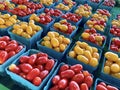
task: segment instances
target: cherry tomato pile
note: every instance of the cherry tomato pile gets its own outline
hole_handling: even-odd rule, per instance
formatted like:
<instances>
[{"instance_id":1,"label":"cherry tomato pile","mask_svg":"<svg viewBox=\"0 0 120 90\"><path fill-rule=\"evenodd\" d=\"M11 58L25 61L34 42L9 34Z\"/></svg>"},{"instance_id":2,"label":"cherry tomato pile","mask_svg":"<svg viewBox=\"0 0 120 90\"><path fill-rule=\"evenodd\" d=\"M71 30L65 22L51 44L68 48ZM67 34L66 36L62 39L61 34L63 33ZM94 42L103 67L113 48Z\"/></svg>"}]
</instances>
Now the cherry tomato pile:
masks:
<instances>
[{"instance_id":1,"label":"cherry tomato pile","mask_svg":"<svg viewBox=\"0 0 120 90\"><path fill-rule=\"evenodd\" d=\"M53 25L55 29L60 31L66 34L70 34L77 28L75 26L71 25L72 24L66 21L68 20L62 19L64 20L60 20L59 22L54 23L54 25Z\"/></svg>"},{"instance_id":2,"label":"cherry tomato pile","mask_svg":"<svg viewBox=\"0 0 120 90\"><path fill-rule=\"evenodd\" d=\"M93 47L89 45L85 42L83 42L77 41L75 45L71 51L69 52L69 56L72 58L74 58L81 62L86 63L84 64L89 64L90 66L95 67L99 64L99 60L100 56L98 52L98 49L95 47Z\"/></svg>"},{"instance_id":3,"label":"cherry tomato pile","mask_svg":"<svg viewBox=\"0 0 120 90\"><path fill-rule=\"evenodd\" d=\"M43 5L40 3L37 4L32 2L26 2L25 4L28 8L35 9L35 10L43 8Z\"/></svg>"},{"instance_id":4,"label":"cherry tomato pile","mask_svg":"<svg viewBox=\"0 0 120 90\"><path fill-rule=\"evenodd\" d=\"M118 54L111 52L107 52L105 53L105 57L107 60L105 62L103 70L104 73L111 75L116 78L120 79L120 60Z\"/></svg>"},{"instance_id":5,"label":"cherry tomato pile","mask_svg":"<svg viewBox=\"0 0 120 90\"><path fill-rule=\"evenodd\" d=\"M10 0L14 3L17 4L24 4L28 2L30 0Z\"/></svg>"},{"instance_id":6,"label":"cherry tomato pile","mask_svg":"<svg viewBox=\"0 0 120 90\"><path fill-rule=\"evenodd\" d=\"M49 10L49 8L45 8L44 12L51 16L53 16L57 17L61 15L62 13L63 12L58 9L54 9L50 8Z\"/></svg>"},{"instance_id":7,"label":"cherry tomato pile","mask_svg":"<svg viewBox=\"0 0 120 90\"><path fill-rule=\"evenodd\" d=\"M112 20L111 24L112 24L110 29L110 33L115 36L118 36L119 38L120 34L120 20L119 19L116 19Z\"/></svg>"},{"instance_id":8,"label":"cherry tomato pile","mask_svg":"<svg viewBox=\"0 0 120 90\"><path fill-rule=\"evenodd\" d=\"M97 33L95 29L87 29L82 33L81 37L85 40L87 40L100 46L102 46L106 38L104 35L100 35L100 33Z\"/></svg>"},{"instance_id":9,"label":"cherry tomato pile","mask_svg":"<svg viewBox=\"0 0 120 90\"><path fill-rule=\"evenodd\" d=\"M115 52L120 52L120 39L118 38L112 38L112 40L110 46L110 50L117 51Z\"/></svg>"},{"instance_id":10,"label":"cherry tomato pile","mask_svg":"<svg viewBox=\"0 0 120 90\"><path fill-rule=\"evenodd\" d=\"M35 12L35 9L31 9L26 7L25 5L21 5L20 7L17 7L11 10L8 11L11 12L11 13L22 17L25 16L29 15Z\"/></svg>"},{"instance_id":11,"label":"cherry tomato pile","mask_svg":"<svg viewBox=\"0 0 120 90\"><path fill-rule=\"evenodd\" d=\"M89 0L95 3L98 3L102 0Z\"/></svg>"},{"instance_id":12,"label":"cherry tomato pile","mask_svg":"<svg viewBox=\"0 0 120 90\"><path fill-rule=\"evenodd\" d=\"M77 22L83 17L73 13L68 13L61 16L62 18L75 22Z\"/></svg>"},{"instance_id":13,"label":"cherry tomato pile","mask_svg":"<svg viewBox=\"0 0 120 90\"><path fill-rule=\"evenodd\" d=\"M49 14L43 13L38 16L36 14L32 14L30 18L30 20L33 20L42 24L47 24L51 22L52 20L53 22L53 19Z\"/></svg>"},{"instance_id":14,"label":"cherry tomato pile","mask_svg":"<svg viewBox=\"0 0 120 90\"><path fill-rule=\"evenodd\" d=\"M2 36L4 37L0 37L0 66L2 64L10 58L21 51L24 47L17 42L17 41L9 39L11 38L7 36Z\"/></svg>"},{"instance_id":15,"label":"cherry tomato pile","mask_svg":"<svg viewBox=\"0 0 120 90\"><path fill-rule=\"evenodd\" d=\"M107 83L101 82L96 86L96 90L119 90L119 89L113 86L109 85L105 84Z\"/></svg>"},{"instance_id":16,"label":"cherry tomato pile","mask_svg":"<svg viewBox=\"0 0 120 90\"><path fill-rule=\"evenodd\" d=\"M99 9L98 9L95 14L93 14L91 19L86 22L86 24L88 27L89 28L93 28L100 31L104 32L106 25L107 20L108 22L108 17L110 17L110 15L109 11L108 11L104 9L105 10Z\"/></svg>"},{"instance_id":17,"label":"cherry tomato pile","mask_svg":"<svg viewBox=\"0 0 120 90\"><path fill-rule=\"evenodd\" d=\"M84 71L82 65L78 64L71 66L70 66L66 64L65 64L61 66L58 72L58 75L56 75L52 78L52 82L53 86L49 89L52 90L60 90L58 89L62 90L60 89L65 90L87 90L91 87L93 83L93 79L91 75L88 71Z\"/></svg>"},{"instance_id":18,"label":"cherry tomato pile","mask_svg":"<svg viewBox=\"0 0 120 90\"><path fill-rule=\"evenodd\" d=\"M10 71L19 75L25 79L29 81L35 85L35 86L39 86L42 82L44 79L49 73L53 67L55 63L55 62L54 60L49 58L47 54L45 53L39 52L41 53L33 54L29 55L31 56L21 56L19 60L19 64L18 65L12 64L9 66L9 69Z\"/></svg>"},{"instance_id":19,"label":"cherry tomato pile","mask_svg":"<svg viewBox=\"0 0 120 90\"><path fill-rule=\"evenodd\" d=\"M113 0L104 0L104 1L103 5L108 6L114 7L113 6L115 5L115 1Z\"/></svg>"}]
</instances>

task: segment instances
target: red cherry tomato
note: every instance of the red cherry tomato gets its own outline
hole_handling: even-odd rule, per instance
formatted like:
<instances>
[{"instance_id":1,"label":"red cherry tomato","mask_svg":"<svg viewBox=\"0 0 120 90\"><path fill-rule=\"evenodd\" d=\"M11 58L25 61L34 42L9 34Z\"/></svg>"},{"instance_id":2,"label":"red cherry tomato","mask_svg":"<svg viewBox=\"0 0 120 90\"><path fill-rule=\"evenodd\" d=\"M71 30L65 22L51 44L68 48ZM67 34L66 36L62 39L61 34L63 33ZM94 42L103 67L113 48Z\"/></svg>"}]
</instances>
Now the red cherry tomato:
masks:
<instances>
[{"instance_id":1,"label":"red cherry tomato","mask_svg":"<svg viewBox=\"0 0 120 90\"><path fill-rule=\"evenodd\" d=\"M34 64L37 58L37 54L33 54L31 55L30 55L28 63L32 65Z\"/></svg>"},{"instance_id":2,"label":"red cherry tomato","mask_svg":"<svg viewBox=\"0 0 120 90\"><path fill-rule=\"evenodd\" d=\"M31 81L36 77L40 75L40 73L39 69L35 68L33 69L27 74L26 79L30 81Z\"/></svg>"},{"instance_id":3,"label":"red cherry tomato","mask_svg":"<svg viewBox=\"0 0 120 90\"><path fill-rule=\"evenodd\" d=\"M102 85L97 85L96 90L109 90L107 88Z\"/></svg>"},{"instance_id":4,"label":"red cherry tomato","mask_svg":"<svg viewBox=\"0 0 120 90\"><path fill-rule=\"evenodd\" d=\"M82 74L77 74L71 79L74 81L78 83L78 84L82 83L84 79L84 75Z\"/></svg>"},{"instance_id":5,"label":"red cherry tomato","mask_svg":"<svg viewBox=\"0 0 120 90\"><path fill-rule=\"evenodd\" d=\"M5 49L5 48L7 45L6 41L0 41L0 49Z\"/></svg>"},{"instance_id":6,"label":"red cherry tomato","mask_svg":"<svg viewBox=\"0 0 120 90\"><path fill-rule=\"evenodd\" d=\"M42 65L47 63L48 59L49 58L42 56L44 57L39 57L36 61L35 63L38 65Z\"/></svg>"},{"instance_id":7,"label":"red cherry tomato","mask_svg":"<svg viewBox=\"0 0 120 90\"><path fill-rule=\"evenodd\" d=\"M81 73L79 72L83 70L83 66L79 64L77 64L70 67L70 69L71 69L76 73Z\"/></svg>"},{"instance_id":8,"label":"red cherry tomato","mask_svg":"<svg viewBox=\"0 0 120 90\"><path fill-rule=\"evenodd\" d=\"M14 51L10 51L8 54L8 58L9 58L15 55L17 53Z\"/></svg>"},{"instance_id":9,"label":"red cherry tomato","mask_svg":"<svg viewBox=\"0 0 120 90\"><path fill-rule=\"evenodd\" d=\"M17 52L15 53L19 53L24 47L21 45L19 45L15 51Z\"/></svg>"},{"instance_id":10,"label":"red cherry tomato","mask_svg":"<svg viewBox=\"0 0 120 90\"><path fill-rule=\"evenodd\" d=\"M52 82L54 85L58 84L59 80L60 82L60 77L61 76L57 75L53 77Z\"/></svg>"},{"instance_id":11,"label":"red cherry tomato","mask_svg":"<svg viewBox=\"0 0 120 90\"><path fill-rule=\"evenodd\" d=\"M65 64L62 66L61 66L59 71L61 72L69 69L69 65Z\"/></svg>"},{"instance_id":12,"label":"red cherry tomato","mask_svg":"<svg viewBox=\"0 0 120 90\"><path fill-rule=\"evenodd\" d=\"M76 73L72 70L68 69L69 70L62 71L60 74L61 78L68 78L68 79L72 78L75 74Z\"/></svg>"},{"instance_id":13,"label":"red cherry tomato","mask_svg":"<svg viewBox=\"0 0 120 90\"><path fill-rule=\"evenodd\" d=\"M22 64L19 65L19 66L22 71L22 72L27 73L29 73L33 68L30 64L24 63Z\"/></svg>"},{"instance_id":14,"label":"red cherry tomato","mask_svg":"<svg viewBox=\"0 0 120 90\"><path fill-rule=\"evenodd\" d=\"M113 86L108 85L107 88L109 90L119 90L119 89Z\"/></svg>"},{"instance_id":15,"label":"red cherry tomato","mask_svg":"<svg viewBox=\"0 0 120 90\"><path fill-rule=\"evenodd\" d=\"M61 79L58 83L59 88L61 89L65 89L66 88L68 84L68 80L66 79Z\"/></svg>"},{"instance_id":16,"label":"red cherry tomato","mask_svg":"<svg viewBox=\"0 0 120 90\"><path fill-rule=\"evenodd\" d=\"M21 56L20 59L20 63L28 63L30 57L28 56Z\"/></svg>"},{"instance_id":17,"label":"red cherry tomato","mask_svg":"<svg viewBox=\"0 0 120 90\"><path fill-rule=\"evenodd\" d=\"M45 69L49 71L52 69L55 63L55 61L51 59L49 60L48 60L45 66Z\"/></svg>"},{"instance_id":18,"label":"red cherry tomato","mask_svg":"<svg viewBox=\"0 0 120 90\"><path fill-rule=\"evenodd\" d=\"M87 76L86 78L85 76L84 83L85 83L89 86L87 87L91 87L93 83L93 78L91 76Z\"/></svg>"},{"instance_id":19,"label":"red cherry tomato","mask_svg":"<svg viewBox=\"0 0 120 90\"><path fill-rule=\"evenodd\" d=\"M7 36L2 36L4 37L0 37L0 41L6 41L6 42L10 41L10 38Z\"/></svg>"},{"instance_id":20,"label":"red cherry tomato","mask_svg":"<svg viewBox=\"0 0 120 90\"><path fill-rule=\"evenodd\" d=\"M47 70L43 70L40 74L40 78L43 80L49 73L49 71Z\"/></svg>"},{"instance_id":21,"label":"red cherry tomato","mask_svg":"<svg viewBox=\"0 0 120 90\"><path fill-rule=\"evenodd\" d=\"M71 81L69 85L69 89L72 90L80 90L79 86L75 81Z\"/></svg>"},{"instance_id":22,"label":"red cherry tomato","mask_svg":"<svg viewBox=\"0 0 120 90\"><path fill-rule=\"evenodd\" d=\"M5 51L0 51L0 64L3 64L8 58L8 53Z\"/></svg>"},{"instance_id":23,"label":"red cherry tomato","mask_svg":"<svg viewBox=\"0 0 120 90\"><path fill-rule=\"evenodd\" d=\"M80 86L80 90L89 90L89 89L86 83L82 83Z\"/></svg>"},{"instance_id":24,"label":"red cherry tomato","mask_svg":"<svg viewBox=\"0 0 120 90\"><path fill-rule=\"evenodd\" d=\"M18 45L16 44L8 44L5 49L5 51L9 52L10 51L15 51L17 49Z\"/></svg>"},{"instance_id":25,"label":"red cherry tomato","mask_svg":"<svg viewBox=\"0 0 120 90\"><path fill-rule=\"evenodd\" d=\"M40 77L36 77L34 78L32 83L36 86L39 86L40 85L42 81Z\"/></svg>"}]
</instances>

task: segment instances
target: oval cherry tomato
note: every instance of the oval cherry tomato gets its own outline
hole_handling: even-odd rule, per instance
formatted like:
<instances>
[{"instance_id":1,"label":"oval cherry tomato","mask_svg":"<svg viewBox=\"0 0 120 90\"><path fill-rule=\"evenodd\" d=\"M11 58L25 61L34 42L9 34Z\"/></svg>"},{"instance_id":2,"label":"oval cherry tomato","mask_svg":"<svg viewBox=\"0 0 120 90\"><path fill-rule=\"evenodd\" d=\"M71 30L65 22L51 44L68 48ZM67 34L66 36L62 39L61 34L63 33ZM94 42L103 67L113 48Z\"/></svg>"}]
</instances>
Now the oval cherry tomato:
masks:
<instances>
[{"instance_id":1,"label":"oval cherry tomato","mask_svg":"<svg viewBox=\"0 0 120 90\"><path fill-rule=\"evenodd\" d=\"M39 86L40 85L42 81L40 77L36 77L34 78L32 83L36 86Z\"/></svg>"},{"instance_id":2,"label":"oval cherry tomato","mask_svg":"<svg viewBox=\"0 0 120 90\"><path fill-rule=\"evenodd\" d=\"M71 81L69 85L70 90L80 90L79 86L75 81Z\"/></svg>"},{"instance_id":3,"label":"oval cherry tomato","mask_svg":"<svg viewBox=\"0 0 120 90\"><path fill-rule=\"evenodd\" d=\"M72 78L75 74L73 70L67 69L69 70L62 71L60 74L61 78L68 78L68 79Z\"/></svg>"},{"instance_id":4,"label":"oval cherry tomato","mask_svg":"<svg viewBox=\"0 0 120 90\"><path fill-rule=\"evenodd\" d=\"M82 74L77 74L71 79L74 81L78 83L78 84L82 83L84 79L84 75Z\"/></svg>"},{"instance_id":5,"label":"oval cherry tomato","mask_svg":"<svg viewBox=\"0 0 120 90\"><path fill-rule=\"evenodd\" d=\"M48 60L45 66L45 69L49 71L52 69L55 63L55 61L51 59L49 60Z\"/></svg>"},{"instance_id":6,"label":"oval cherry tomato","mask_svg":"<svg viewBox=\"0 0 120 90\"><path fill-rule=\"evenodd\" d=\"M43 70L40 74L40 78L43 80L49 73L49 71L47 70Z\"/></svg>"},{"instance_id":7,"label":"oval cherry tomato","mask_svg":"<svg viewBox=\"0 0 120 90\"><path fill-rule=\"evenodd\" d=\"M87 76L86 78L85 76L84 83L85 83L89 86L87 87L91 87L93 83L93 78L91 76Z\"/></svg>"},{"instance_id":8,"label":"oval cherry tomato","mask_svg":"<svg viewBox=\"0 0 120 90\"><path fill-rule=\"evenodd\" d=\"M5 48L7 45L6 41L0 41L0 49L5 49Z\"/></svg>"},{"instance_id":9,"label":"oval cherry tomato","mask_svg":"<svg viewBox=\"0 0 120 90\"><path fill-rule=\"evenodd\" d=\"M52 82L52 83L56 85L56 83L57 85L60 80L60 77L61 76L57 75L53 77Z\"/></svg>"},{"instance_id":10,"label":"oval cherry tomato","mask_svg":"<svg viewBox=\"0 0 120 90\"><path fill-rule=\"evenodd\" d=\"M42 65L47 63L48 59L47 57L41 56L43 57L39 57L36 61L35 63L38 65Z\"/></svg>"},{"instance_id":11,"label":"oval cherry tomato","mask_svg":"<svg viewBox=\"0 0 120 90\"><path fill-rule=\"evenodd\" d=\"M35 62L37 58L37 54L34 54L30 55L28 62L29 64L33 65Z\"/></svg>"},{"instance_id":12,"label":"oval cherry tomato","mask_svg":"<svg viewBox=\"0 0 120 90\"><path fill-rule=\"evenodd\" d=\"M89 89L86 83L82 83L80 86L80 90L89 90Z\"/></svg>"},{"instance_id":13,"label":"oval cherry tomato","mask_svg":"<svg viewBox=\"0 0 120 90\"><path fill-rule=\"evenodd\" d=\"M24 63L22 64L19 65L19 66L22 71L22 72L27 73L29 73L33 68L30 64Z\"/></svg>"},{"instance_id":14,"label":"oval cherry tomato","mask_svg":"<svg viewBox=\"0 0 120 90\"><path fill-rule=\"evenodd\" d=\"M59 88L61 89L65 89L66 88L68 84L68 80L66 79L61 79L58 83Z\"/></svg>"},{"instance_id":15,"label":"oval cherry tomato","mask_svg":"<svg viewBox=\"0 0 120 90\"><path fill-rule=\"evenodd\" d=\"M31 81L36 77L40 75L40 73L39 69L35 68L33 69L27 74L26 79L30 81Z\"/></svg>"},{"instance_id":16,"label":"oval cherry tomato","mask_svg":"<svg viewBox=\"0 0 120 90\"><path fill-rule=\"evenodd\" d=\"M77 64L70 67L70 69L71 69L76 73L81 73L79 72L83 70L83 66L79 64Z\"/></svg>"},{"instance_id":17,"label":"oval cherry tomato","mask_svg":"<svg viewBox=\"0 0 120 90\"><path fill-rule=\"evenodd\" d=\"M28 56L21 56L20 59L20 63L28 63L30 57Z\"/></svg>"}]
</instances>

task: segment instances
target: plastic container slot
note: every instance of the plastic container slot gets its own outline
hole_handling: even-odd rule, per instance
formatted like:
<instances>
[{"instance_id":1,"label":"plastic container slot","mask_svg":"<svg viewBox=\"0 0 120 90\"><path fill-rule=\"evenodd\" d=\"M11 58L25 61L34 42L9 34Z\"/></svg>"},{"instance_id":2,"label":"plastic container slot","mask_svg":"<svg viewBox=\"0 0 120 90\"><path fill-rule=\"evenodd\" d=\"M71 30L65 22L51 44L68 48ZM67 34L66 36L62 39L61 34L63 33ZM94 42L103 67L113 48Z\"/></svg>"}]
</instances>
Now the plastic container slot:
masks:
<instances>
[{"instance_id":1,"label":"plastic container slot","mask_svg":"<svg viewBox=\"0 0 120 90\"><path fill-rule=\"evenodd\" d=\"M61 60L65 55L69 48L72 42L72 40L70 38L71 41L69 45L67 47L64 52L58 52L53 49L49 48L45 46L43 46L40 44L43 40L42 38L41 40L37 42L37 48L41 51L45 53L46 53L54 58L58 59L60 62Z\"/></svg>"},{"instance_id":2,"label":"plastic container slot","mask_svg":"<svg viewBox=\"0 0 120 90\"><path fill-rule=\"evenodd\" d=\"M27 46L27 49L34 48L35 48L36 44L36 43L40 38L41 40L41 35L43 31L43 30L38 31L38 32L29 39L23 37L16 34L12 33L13 28L9 28L8 33L10 34L11 38L16 40L22 43Z\"/></svg>"},{"instance_id":3,"label":"plastic container slot","mask_svg":"<svg viewBox=\"0 0 120 90\"><path fill-rule=\"evenodd\" d=\"M14 82L16 82L17 85L18 83L18 85L23 87L24 85L24 88L32 90L42 90L46 84L49 78L50 78L54 71L57 65L58 61L56 59L55 62L54 66L50 72L42 82L39 86L36 86L32 84L32 83L18 75L8 70L8 66L6 69L7 74L11 77ZM40 52L40 51L32 49L29 50L25 53L20 56L22 56L34 54ZM13 63L14 64L18 65L19 63L19 59L20 57L16 59ZM49 58L51 58L50 56Z\"/></svg>"},{"instance_id":4,"label":"plastic container slot","mask_svg":"<svg viewBox=\"0 0 120 90\"><path fill-rule=\"evenodd\" d=\"M97 69L99 65L95 67L93 67L88 64L86 64L74 58L71 58L68 54L70 53L68 52L67 56L66 54L67 62L67 63L71 65L78 64L79 64L83 65L84 69L90 71L88 72L92 73ZM100 58L98 59L99 63L101 58L102 50L100 49L98 49L99 56ZM76 44L74 44L72 48L69 50L72 51ZM93 45L89 44L90 46L95 47ZM82 42L85 42L81 40L79 40Z\"/></svg>"}]
</instances>

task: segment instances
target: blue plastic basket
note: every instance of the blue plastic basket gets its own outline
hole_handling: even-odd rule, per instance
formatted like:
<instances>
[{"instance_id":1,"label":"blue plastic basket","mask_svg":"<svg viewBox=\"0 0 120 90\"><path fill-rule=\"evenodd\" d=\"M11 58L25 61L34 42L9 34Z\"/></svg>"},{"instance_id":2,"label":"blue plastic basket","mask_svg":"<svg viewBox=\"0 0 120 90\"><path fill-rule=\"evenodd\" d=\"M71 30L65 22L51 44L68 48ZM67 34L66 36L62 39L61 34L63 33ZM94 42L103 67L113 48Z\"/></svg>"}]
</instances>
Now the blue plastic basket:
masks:
<instances>
[{"instance_id":1,"label":"blue plastic basket","mask_svg":"<svg viewBox=\"0 0 120 90\"><path fill-rule=\"evenodd\" d=\"M62 0L54 0L55 4L56 5L62 2Z\"/></svg>"},{"instance_id":2,"label":"blue plastic basket","mask_svg":"<svg viewBox=\"0 0 120 90\"><path fill-rule=\"evenodd\" d=\"M9 12L6 10L0 10L1 13L6 14Z\"/></svg>"},{"instance_id":3,"label":"blue plastic basket","mask_svg":"<svg viewBox=\"0 0 120 90\"><path fill-rule=\"evenodd\" d=\"M104 31L97 30L97 32L101 34L105 34L107 32L106 27ZM90 29L86 24L85 22L84 27L84 29Z\"/></svg>"},{"instance_id":4,"label":"blue plastic basket","mask_svg":"<svg viewBox=\"0 0 120 90\"><path fill-rule=\"evenodd\" d=\"M17 16L19 20L28 22L29 18L31 14L26 16L20 17L22 16Z\"/></svg>"},{"instance_id":5,"label":"blue plastic basket","mask_svg":"<svg viewBox=\"0 0 120 90\"><path fill-rule=\"evenodd\" d=\"M109 11L110 12L111 11L113 7L109 6L107 6L103 5L104 2L97 8L101 9L105 9Z\"/></svg>"},{"instance_id":6,"label":"blue plastic basket","mask_svg":"<svg viewBox=\"0 0 120 90\"><path fill-rule=\"evenodd\" d=\"M49 6L44 4L45 8L53 8L55 4L54 2L53 4L52 4Z\"/></svg>"},{"instance_id":7,"label":"blue plastic basket","mask_svg":"<svg viewBox=\"0 0 120 90\"><path fill-rule=\"evenodd\" d=\"M80 4L84 4L87 3L87 0L75 0L76 2Z\"/></svg>"},{"instance_id":8,"label":"blue plastic basket","mask_svg":"<svg viewBox=\"0 0 120 90\"><path fill-rule=\"evenodd\" d=\"M41 39L41 40L37 42L37 48L41 51L45 53L46 53L54 58L59 60L60 62L61 60L65 55L69 48L72 42L72 39L71 42L67 47L64 52L58 52L52 49L41 45L40 43L41 43L43 39Z\"/></svg>"},{"instance_id":9,"label":"blue plastic basket","mask_svg":"<svg viewBox=\"0 0 120 90\"><path fill-rule=\"evenodd\" d=\"M0 66L0 75L2 76L6 75L5 68L10 65L13 61L25 52L26 48L26 45L25 47L23 44L24 48L18 53L13 56L7 60L2 64ZM20 42L19 44L21 44L22 45Z\"/></svg>"},{"instance_id":10,"label":"blue plastic basket","mask_svg":"<svg viewBox=\"0 0 120 90\"><path fill-rule=\"evenodd\" d=\"M83 26L86 23L86 21L90 19L91 15L89 17L84 17L84 16L82 16L82 21L81 21L81 24ZM77 10L79 6L83 4L80 4L76 8L74 8L73 13L75 13L75 10ZM80 1L80 0L79 0ZM82 1L82 0L81 1Z\"/></svg>"},{"instance_id":11,"label":"blue plastic basket","mask_svg":"<svg viewBox=\"0 0 120 90\"><path fill-rule=\"evenodd\" d=\"M76 35L76 33L78 30L78 26L76 26L76 29L70 34L66 34L58 30L56 30L53 26L49 29L52 31L55 31L65 36L65 37L72 38Z\"/></svg>"},{"instance_id":12,"label":"blue plastic basket","mask_svg":"<svg viewBox=\"0 0 120 90\"><path fill-rule=\"evenodd\" d=\"M68 53L66 57L67 59L67 63L71 65L78 64L79 64L83 65L84 69L90 71L88 72L93 73L98 67L99 66L93 67L88 64L86 64L84 63L79 61L79 60L69 57L69 55L68 54L70 53ZM102 51L101 49L98 49L99 57L100 55L99 62L100 62ZM76 44L74 44L70 51L74 49L72 48L74 48ZM93 47L90 43L89 45ZM80 41L84 42L81 40L80 40Z\"/></svg>"},{"instance_id":13,"label":"blue plastic basket","mask_svg":"<svg viewBox=\"0 0 120 90\"><path fill-rule=\"evenodd\" d=\"M104 73L103 68L104 70L104 65L106 61L106 60L105 56L103 60L102 67L100 77L101 79L107 81L108 83L112 83L113 85L120 86L120 79L118 79L108 74ZM120 55L119 54L119 56L120 56Z\"/></svg>"},{"instance_id":14,"label":"blue plastic basket","mask_svg":"<svg viewBox=\"0 0 120 90\"><path fill-rule=\"evenodd\" d=\"M74 25L79 26L83 18L81 18L78 22L74 22L70 20L67 20L66 18L67 21ZM62 18L61 19L66 19L64 18L60 17ZM68 13L69 13L69 12L68 11ZM67 13L66 12L66 14L67 14Z\"/></svg>"},{"instance_id":15,"label":"blue plastic basket","mask_svg":"<svg viewBox=\"0 0 120 90\"><path fill-rule=\"evenodd\" d=\"M107 40L107 36L103 35L105 34L100 33L100 34L105 36L106 38L102 45L103 46L100 46L87 40L84 40L80 35L80 38L78 38L88 43L89 44L90 44L95 47L102 49L105 47L106 43L108 43ZM98 33L99 33L99 32L98 31Z\"/></svg>"},{"instance_id":16,"label":"blue plastic basket","mask_svg":"<svg viewBox=\"0 0 120 90\"><path fill-rule=\"evenodd\" d=\"M12 33L13 28L9 28L8 32L12 39L14 39L22 43L28 47L26 47L27 49L34 48L35 48L36 44L37 41L41 39L41 35L43 31L43 30L38 31L38 32L29 39L23 37L16 34Z\"/></svg>"},{"instance_id":17,"label":"blue plastic basket","mask_svg":"<svg viewBox=\"0 0 120 90\"><path fill-rule=\"evenodd\" d=\"M6 36L10 35L8 33L8 29L12 27L11 25L10 27L4 28L0 28L0 36L3 36L8 35Z\"/></svg>"},{"instance_id":18,"label":"blue plastic basket","mask_svg":"<svg viewBox=\"0 0 120 90\"><path fill-rule=\"evenodd\" d=\"M35 11L36 14L40 13L44 11L45 7L42 7L42 8Z\"/></svg>"},{"instance_id":19,"label":"blue plastic basket","mask_svg":"<svg viewBox=\"0 0 120 90\"><path fill-rule=\"evenodd\" d=\"M44 29L43 30L42 36L46 35L48 31L49 31L51 26L52 26L55 21L55 19L54 19L49 23L47 25L36 22L35 23L35 24L40 26Z\"/></svg>"},{"instance_id":20,"label":"blue plastic basket","mask_svg":"<svg viewBox=\"0 0 120 90\"><path fill-rule=\"evenodd\" d=\"M46 85L43 90L49 90L51 88L52 84L52 80L55 75L57 75L60 68L60 67L64 65L66 63L61 62L63 63L60 63L55 71L51 77ZM91 88L88 90L93 90ZM92 77L94 77L93 74Z\"/></svg>"},{"instance_id":21,"label":"blue plastic basket","mask_svg":"<svg viewBox=\"0 0 120 90\"><path fill-rule=\"evenodd\" d=\"M8 70L8 66L6 69L7 74L12 78L12 81L13 79L16 83L17 84L23 87L23 86L28 89L33 90L42 90L51 76L53 73L58 63L57 59L56 61L55 59L55 63L52 69L47 76L42 82L39 86L36 86L32 84L32 83L27 80L26 80L20 76ZM32 49L29 50L25 53L20 56L22 56L29 55L40 52L40 51ZM15 64L17 65L19 62L19 58L21 57L18 58L12 63ZM51 58L50 56L49 58Z\"/></svg>"},{"instance_id":22,"label":"blue plastic basket","mask_svg":"<svg viewBox=\"0 0 120 90\"><path fill-rule=\"evenodd\" d=\"M101 2L97 3L93 2L90 0L88 0L87 3L91 6L93 10L96 10L102 2L102 0L99 1Z\"/></svg>"},{"instance_id":23,"label":"blue plastic basket","mask_svg":"<svg viewBox=\"0 0 120 90\"><path fill-rule=\"evenodd\" d=\"M69 12L72 12L77 5L76 3L74 6L67 11L66 10L62 10L60 9L58 10L60 10L65 14ZM58 5L57 3L57 5L53 7L56 9L58 9L58 8L55 7ZM65 5L66 5L66 4L65 3Z\"/></svg>"},{"instance_id":24,"label":"blue plastic basket","mask_svg":"<svg viewBox=\"0 0 120 90\"><path fill-rule=\"evenodd\" d=\"M97 78L95 82L94 89L95 90L96 90L97 85L101 82L103 82L107 84L108 85L109 85L113 86L119 89L120 90L120 87L119 87L115 85L113 84L115 83L109 83L99 78Z\"/></svg>"},{"instance_id":25,"label":"blue plastic basket","mask_svg":"<svg viewBox=\"0 0 120 90\"><path fill-rule=\"evenodd\" d=\"M111 37L110 40L110 41L109 45L108 50L119 55L120 53L120 52L115 51L110 49L111 41L112 43L112 38L116 38L115 37Z\"/></svg>"}]
</instances>

